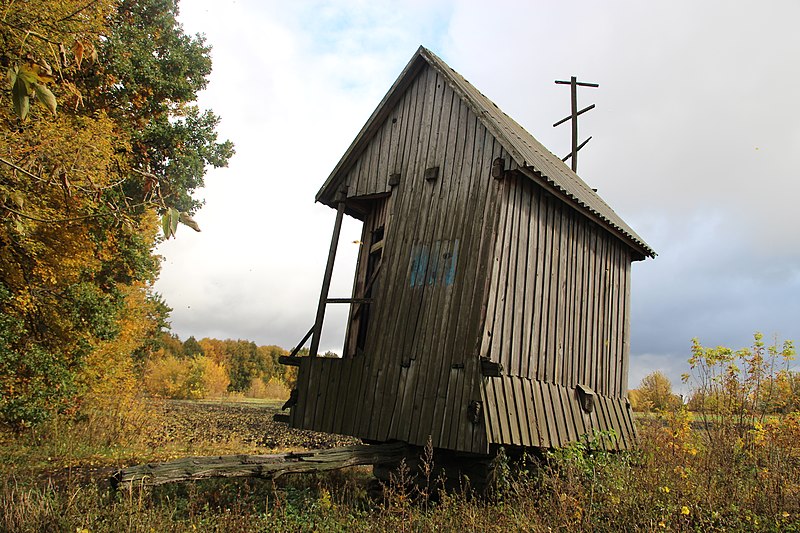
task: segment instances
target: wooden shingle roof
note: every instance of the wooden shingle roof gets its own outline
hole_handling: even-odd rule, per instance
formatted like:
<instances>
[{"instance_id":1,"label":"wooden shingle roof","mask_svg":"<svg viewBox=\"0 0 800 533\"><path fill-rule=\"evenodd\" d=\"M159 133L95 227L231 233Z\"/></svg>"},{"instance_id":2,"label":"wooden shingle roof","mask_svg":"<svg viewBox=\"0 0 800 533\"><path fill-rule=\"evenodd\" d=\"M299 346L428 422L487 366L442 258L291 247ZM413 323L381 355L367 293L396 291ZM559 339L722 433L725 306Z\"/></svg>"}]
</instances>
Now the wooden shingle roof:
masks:
<instances>
[{"instance_id":1,"label":"wooden shingle roof","mask_svg":"<svg viewBox=\"0 0 800 533\"><path fill-rule=\"evenodd\" d=\"M456 94L465 102L486 128L501 144L519 166L525 169L557 191L579 211L594 219L599 219L612 233L616 233L644 256L655 257L655 252L614 211L607 203L558 157L548 150L521 126L441 59L429 50L421 46L411 59L366 123L317 194L316 200L334 207L337 188L374 134L388 117L395 105L420 71L427 65L437 70Z\"/></svg>"}]
</instances>

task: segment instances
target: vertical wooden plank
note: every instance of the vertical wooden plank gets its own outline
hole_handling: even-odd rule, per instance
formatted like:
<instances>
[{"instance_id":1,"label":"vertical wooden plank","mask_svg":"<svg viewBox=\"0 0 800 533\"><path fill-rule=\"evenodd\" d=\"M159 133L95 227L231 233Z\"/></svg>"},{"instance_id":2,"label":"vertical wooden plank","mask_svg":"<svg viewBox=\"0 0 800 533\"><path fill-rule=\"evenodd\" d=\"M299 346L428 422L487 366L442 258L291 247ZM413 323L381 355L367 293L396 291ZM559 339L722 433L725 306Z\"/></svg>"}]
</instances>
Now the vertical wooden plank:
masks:
<instances>
[{"instance_id":1,"label":"vertical wooden plank","mask_svg":"<svg viewBox=\"0 0 800 533\"><path fill-rule=\"evenodd\" d=\"M596 250L594 297L593 305L594 307L593 350L595 367L593 379L595 383L594 390L602 395L606 395L604 380L603 381L604 372L602 343L604 333L603 298L603 272L605 263L604 244L604 239L601 232L597 230Z\"/></svg>"},{"instance_id":2,"label":"vertical wooden plank","mask_svg":"<svg viewBox=\"0 0 800 533\"><path fill-rule=\"evenodd\" d=\"M630 276L631 272L631 262L628 258L625 263L625 270L623 294L624 302L624 314L622 318L623 326L622 336L623 342L622 354L621 355L623 363L622 373L623 395L625 395L628 387L629 371L630 345L630 317L631 303L630 294L631 280Z\"/></svg>"},{"instance_id":3,"label":"vertical wooden plank","mask_svg":"<svg viewBox=\"0 0 800 533\"><path fill-rule=\"evenodd\" d=\"M546 209L543 204L543 195L540 188L536 186L536 194L534 198L535 216L531 215L534 226L531 231L535 234L536 244L531 253L531 260L533 264L533 279L532 283L533 291L529 293L531 299L530 352L531 369L529 371L530 378L535 380L543 377L541 341L541 335L543 300L543 268L544 228L545 224L543 219L546 215Z\"/></svg>"},{"instance_id":4,"label":"vertical wooden plank","mask_svg":"<svg viewBox=\"0 0 800 533\"><path fill-rule=\"evenodd\" d=\"M394 170L401 175L400 184L394 187L392 194L392 211L385 227L382 273L385 282L381 284L376 300L377 308L373 307L375 319L368 334L366 350L381 372L376 375L375 400L378 425L377 431L378 440L387 440L390 421L393 416L402 354L397 347L394 327L397 323L398 301L403 290L407 289L404 275L408 259L407 228L411 221L409 213L419 183L414 179L416 143L422 110L421 95L425 85L425 74L420 74L408 90L400 136L400 150Z\"/></svg>"},{"instance_id":5,"label":"vertical wooden plank","mask_svg":"<svg viewBox=\"0 0 800 533\"><path fill-rule=\"evenodd\" d=\"M360 169L363 162L363 155L356 162L351 169L347 173L346 183L348 186L347 193L348 197L358 196L359 179L361 175Z\"/></svg>"},{"instance_id":6,"label":"vertical wooden plank","mask_svg":"<svg viewBox=\"0 0 800 533\"><path fill-rule=\"evenodd\" d=\"M548 331L551 356L553 362L550 378L551 383L560 383L563 366L563 347L561 342L563 327L563 276L565 265L564 261L563 222L563 215L564 209L560 202L554 200L554 221L553 254L551 259L553 263L551 280L550 321L550 327Z\"/></svg>"},{"instance_id":7,"label":"vertical wooden plank","mask_svg":"<svg viewBox=\"0 0 800 533\"><path fill-rule=\"evenodd\" d=\"M516 376L510 376L506 378L512 386L514 395L514 408L516 416L515 421L518 428L519 436L518 445L527 446L531 446L532 442L530 428L530 423L527 417L528 413L526 405L526 396L524 392L522 383L523 378Z\"/></svg>"},{"instance_id":8,"label":"vertical wooden plank","mask_svg":"<svg viewBox=\"0 0 800 533\"><path fill-rule=\"evenodd\" d=\"M492 217L491 222L483 225L482 234L484 229L492 235L485 247L482 241L479 245L479 258L476 282L473 286L472 304L469 309L469 318L466 324L467 328L463 335L459 335L459 342L463 343L464 349L474 355L466 361L466 371L467 384L463 391L462 402L466 402L468 398L475 396L475 389L481 381L481 371L478 357L481 337L473 332L480 332L486 319L486 300L489 289L489 262L491 249L496 241L496 217L497 195L499 191L497 180L492 178L490 173L491 161L503 154L502 147L488 132L485 136L484 147L481 153L483 158L482 164L478 167L482 181L487 182L490 199L486 212L490 213ZM471 426L473 440L471 441L472 451L477 452L482 449L489 451L485 441L486 428L480 425ZM461 443L461 434L458 441Z\"/></svg>"},{"instance_id":9,"label":"vertical wooden plank","mask_svg":"<svg viewBox=\"0 0 800 533\"><path fill-rule=\"evenodd\" d=\"M588 310L589 290L589 232L588 223L584 222L581 224L579 260L580 264L580 314L581 320L577 330L578 334L578 350L580 359L577 383L589 384L586 378L587 374L588 348L587 338L589 334L589 330L588 326L589 322Z\"/></svg>"},{"instance_id":10,"label":"vertical wooden plank","mask_svg":"<svg viewBox=\"0 0 800 533\"><path fill-rule=\"evenodd\" d=\"M597 264L596 257L597 235L596 226L590 226L588 248L588 260L587 279L588 283L587 298L587 308L586 315L587 319L586 344L586 370L584 382L594 390L597 391L597 383L595 377L595 368L597 364L597 360L595 337L595 328L596 315L595 311L596 299L596 276Z\"/></svg>"},{"instance_id":11,"label":"vertical wooden plank","mask_svg":"<svg viewBox=\"0 0 800 533\"><path fill-rule=\"evenodd\" d=\"M540 438L540 446L544 447L548 447L552 446L553 440L550 433L550 429L547 418L547 412L544 406L545 398L543 391L545 385L540 381L532 380L531 382L537 423L537 432Z\"/></svg>"},{"instance_id":12,"label":"vertical wooden plank","mask_svg":"<svg viewBox=\"0 0 800 533\"><path fill-rule=\"evenodd\" d=\"M464 267L470 263L464 245L469 239L465 239L465 231L463 225L471 223L473 214L467 212L469 194L473 181L469 175L465 176L464 171L466 158L471 158L474 140L474 122L468 108L455 94L451 92L451 107L446 158L451 174L450 178L451 182L448 200L452 213L448 220L448 228L443 234L450 238L450 261L456 273L448 287L445 280L444 295L438 305L437 320L434 330L439 332L437 337L432 340L432 349L439 353L445 354L447 360L441 364L433 382L435 400L432 425L437 432L434 446L441 446L445 440L444 433L451 425L445 421L445 414L448 402L455 401L450 387L457 382L451 377L453 370L459 370L463 372L463 368L453 368L453 365L463 364L465 354L455 352L451 347L456 328L454 320L460 308L460 301L464 291ZM472 131L467 123L473 124Z\"/></svg>"},{"instance_id":13,"label":"vertical wooden plank","mask_svg":"<svg viewBox=\"0 0 800 533\"><path fill-rule=\"evenodd\" d=\"M611 413L611 417L613 422L614 430L618 438L618 449L628 449L628 433L624 418L620 409L620 400L617 398L609 398L609 405Z\"/></svg>"},{"instance_id":14,"label":"vertical wooden plank","mask_svg":"<svg viewBox=\"0 0 800 533\"><path fill-rule=\"evenodd\" d=\"M412 367L400 366L399 379L397 387L397 395L394 400L394 404L389 422L388 439L392 439L397 438L401 431L404 422L403 418L404 414L402 406L406 399L408 389L409 373L413 373Z\"/></svg>"},{"instance_id":15,"label":"vertical wooden plank","mask_svg":"<svg viewBox=\"0 0 800 533\"><path fill-rule=\"evenodd\" d=\"M526 417L528 423L531 445L535 447L542 446L542 437L539 432L539 423L535 408L536 399L531 379L522 377L521 382L525 399Z\"/></svg>"},{"instance_id":16,"label":"vertical wooden plank","mask_svg":"<svg viewBox=\"0 0 800 533\"><path fill-rule=\"evenodd\" d=\"M443 400L447 394L439 389L446 388L451 365L463 361L463 354L456 354L444 348L448 333L448 320L454 289L445 278L445 271L449 261L455 260L456 273L458 269L458 254L460 246L458 225L463 224L464 198L463 188L469 188L461 176L464 142L459 133L459 127L465 127L460 121L460 101L449 87L445 87L440 126L440 142L445 143L444 160L440 170L442 185L441 197L447 209L438 209L442 214L434 229L434 242L442 243L439 252L439 260L431 296L426 307L430 318L423 332L421 349L436 355L438 359L425 377L423 400L425 404L426 418L417 428L412 428L412 433L416 432L418 441L427 439L427 435L436 436L438 442L443 414Z\"/></svg>"},{"instance_id":17,"label":"vertical wooden plank","mask_svg":"<svg viewBox=\"0 0 800 533\"><path fill-rule=\"evenodd\" d=\"M502 376L491 378L495 394L495 399L498 410L497 414L501 437L503 444L510 444L514 441L511 433L512 429L509 423L509 408L508 397L505 390Z\"/></svg>"},{"instance_id":18,"label":"vertical wooden plank","mask_svg":"<svg viewBox=\"0 0 800 533\"><path fill-rule=\"evenodd\" d=\"M326 411L330 409L331 391L331 376L332 368L329 361L325 358L320 358L319 362L321 367L320 380L320 399L315 411L315 417L313 427L320 431L324 431L325 419Z\"/></svg>"},{"instance_id":19,"label":"vertical wooden plank","mask_svg":"<svg viewBox=\"0 0 800 533\"><path fill-rule=\"evenodd\" d=\"M577 254L575 237L577 222L573 213L567 211L568 232L566 236L567 240L567 268L565 297L566 307L564 341L564 356L565 364L562 382L566 387L573 387L575 383L574 378L575 367L577 363L574 342L574 331L575 323L579 315L575 303L577 298L576 287Z\"/></svg>"},{"instance_id":20,"label":"vertical wooden plank","mask_svg":"<svg viewBox=\"0 0 800 533\"><path fill-rule=\"evenodd\" d=\"M577 441L587 434L587 427L585 422L586 418L582 409L580 406L577 392L573 387L569 391L569 397L575 428L577 435Z\"/></svg>"},{"instance_id":21,"label":"vertical wooden plank","mask_svg":"<svg viewBox=\"0 0 800 533\"><path fill-rule=\"evenodd\" d=\"M456 371L452 394L448 394L448 401L446 405L447 413L450 415L444 419L446 423L443 425L446 429L442 438L443 447L450 449L456 449L458 445L458 437L459 429L463 422L462 416L465 416L466 411L461 402L462 392L465 387L464 383L466 381L464 369L460 371Z\"/></svg>"},{"instance_id":22,"label":"vertical wooden plank","mask_svg":"<svg viewBox=\"0 0 800 533\"><path fill-rule=\"evenodd\" d=\"M608 240L605 234L601 234L600 242L602 246L601 259L601 266L599 272L600 280L599 285L598 304L599 328L598 351L600 358L601 365L599 370L598 381L600 385L599 389L604 396L607 396L609 392L609 381L607 341L608 329L608 307L607 303L608 299Z\"/></svg>"},{"instance_id":23,"label":"vertical wooden plank","mask_svg":"<svg viewBox=\"0 0 800 533\"><path fill-rule=\"evenodd\" d=\"M561 405L559 390L560 386L553 383L548 383L547 386L549 394L550 407L554 422L557 439L557 446L562 446L568 442L568 435L565 423L563 409Z\"/></svg>"},{"instance_id":24,"label":"vertical wooden plank","mask_svg":"<svg viewBox=\"0 0 800 533\"><path fill-rule=\"evenodd\" d=\"M453 402L445 407L445 420L450 419L450 425L447 441L450 448L456 448L464 440L461 436L463 425L462 415L465 411L465 405L469 402L474 380L481 378L469 374L476 367L470 361L477 356L467 338L473 331L482 331L482 324L474 321L475 309L485 303L476 300L475 286L479 283L479 272L484 257L488 261L487 247L494 247L494 223L497 200L491 182L485 179L482 172L484 151L491 145L491 137L472 112L468 110L467 131L468 144L465 152L461 178L468 180L470 185L467 198L467 219L461 230L460 238L462 252L459 260L461 265L456 279L460 292L448 323L453 335L448 338L447 350L462 356L465 367L459 374L458 388L455 393Z\"/></svg>"},{"instance_id":25,"label":"vertical wooden plank","mask_svg":"<svg viewBox=\"0 0 800 533\"><path fill-rule=\"evenodd\" d=\"M581 382L582 369L582 365L584 357L582 337L583 327L586 318L583 312L585 267L584 262L585 251L584 244L584 223L576 217L575 224L576 231L575 236L575 255L576 259L575 268L575 284L574 305L576 317L573 327L573 370L571 378L571 385L573 386Z\"/></svg>"},{"instance_id":26,"label":"vertical wooden plank","mask_svg":"<svg viewBox=\"0 0 800 533\"><path fill-rule=\"evenodd\" d=\"M320 370L316 358L309 358L309 368L307 394L307 398L304 411L303 428L310 429L314 427L315 412L320 400L320 383L319 378Z\"/></svg>"},{"instance_id":27,"label":"vertical wooden plank","mask_svg":"<svg viewBox=\"0 0 800 533\"><path fill-rule=\"evenodd\" d=\"M562 386L562 403L564 407L566 417L568 418L568 430L571 442L577 442L582 434L582 422L581 409L574 397L574 389L570 387Z\"/></svg>"},{"instance_id":28,"label":"vertical wooden plank","mask_svg":"<svg viewBox=\"0 0 800 533\"><path fill-rule=\"evenodd\" d=\"M290 409L290 426L294 428L302 428L305 417L305 410L309 403L309 387L303 388L297 387L298 397L298 401L296 405ZM297 383L303 384L308 382L309 365L307 360L301 360L298 370Z\"/></svg>"},{"instance_id":29,"label":"vertical wooden plank","mask_svg":"<svg viewBox=\"0 0 800 533\"><path fill-rule=\"evenodd\" d=\"M503 409L502 403L498 403L497 378L484 378L482 381L488 403L484 404L487 409L487 421L488 431L491 436L491 443L501 444L504 442L504 438L500 420Z\"/></svg>"},{"instance_id":30,"label":"vertical wooden plank","mask_svg":"<svg viewBox=\"0 0 800 533\"><path fill-rule=\"evenodd\" d=\"M381 148L378 156L379 158L376 171L374 177L373 194L384 193L388 188L387 182L389 173L390 163L392 156L393 141L392 137L396 128L395 127L396 122L392 122L394 112L387 117L387 118L381 130Z\"/></svg>"},{"instance_id":31,"label":"vertical wooden plank","mask_svg":"<svg viewBox=\"0 0 800 533\"><path fill-rule=\"evenodd\" d=\"M523 351L523 314L525 302L527 274L527 258L529 215L528 187L524 186L523 180L528 178L515 177L517 191L515 207L517 213L516 217L517 221L515 235L516 248L514 295L512 307L513 315L512 339L509 366L514 375L519 376L525 375L523 368L527 369L527 364L522 361L527 358Z\"/></svg>"},{"instance_id":32,"label":"vertical wooden plank","mask_svg":"<svg viewBox=\"0 0 800 533\"><path fill-rule=\"evenodd\" d=\"M554 447L560 446L560 438L554 410L552 396L550 391L552 384L547 382L542 382L541 385L543 406L545 415L545 420L550 441L549 446Z\"/></svg>"},{"instance_id":33,"label":"vertical wooden plank","mask_svg":"<svg viewBox=\"0 0 800 533\"><path fill-rule=\"evenodd\" d=\"M502 384L505 400L506 417L508 421L510 433L510 440L509 444L517 445L521 445L521 437L520 426L518 418L518 412L516 408L515 390L513 384L514 377L510 376L504 376L500 378Z\"/></svg>"},{"instance_id":34,"label":"vertical wooden plank","mask_svg":"<svg viewBox=\"0 0 800 533\"><path fill-rule=\"evenodd\" d=\"M522 364L519 375L529 378L535 376L536 364L534 358L536 353L532 348L532 340L534 325L534 298L538 296L535 292L537 274L536 273L537 262L536 260L538 216L538 198L533 184L528 182L526 186L527 197L526 202L526 227L527 242L525 262L525 284L522 310L522 327L521 354Z\"/></svg>"},{"instance_id":35,"label":"vertical wooden plank","mask_svg":"<svg viewBox=\"0 0 800 533\"><path fill-rule=\"evenodd\" d=\"M346 361L342 359L333 362L331 372L331 380L329 397L331 398L330 403L326 408L324 418L323 431L330 433L342 433L336 425L336 419L340 411L343 410L346 399L346 390L343 385L347 378L345 374L349 368L346 367Z\"/></svg>"},{"instance_id":36,"label":"vertical wooden plank","mask_svg":"<svg viewBox=\"0 0 800 533\"><path fill-rule=\"evenodd\" d=\"M331 432L338 434L346 434L345 423L345 419L351 416L353 399L351 392L351 388L355 375L358 371L357 367L362 365L364 357L357 359L346 359L342 360L341 365L342 369L339 384L339 390L342 398L339 403L340 407L337 409L332 418L332 425Z\"/></svg>"},{"instance_id":37,"label":"vertical wooden plank","mask_svg":"<svg viewBox=\"0 0 800 533\"><path fill-rule=\"evenodd\" d=\"M480 123L477 123L475 149L473 155L472 173L476 181L484 186L476 188L473 204L484 216L480 231L481 238L469 248L473 253L476 248L478 253L468 274L475 280L466 295L470 302L466 309L466 320L461 317L457 325L454 349L457 353L466 353L464 378L459 406L465 406L476 395L481 379L479 360L481 332L485 326L486 314L486 305L489 289L491 252L495 245L497 237L498 194L502 185L490 177L490 169L491 161L502 154L502 148ZM473 428L469 428L472 434L467 436L460 428L457 437L458 446L472 446ZM478 234L472 231L471 238ZM476 428L484 432L486 428Z\"/></svg>"},{"instance_id":38,"label":"vertical wooden plank","mask_svg":"<svg viewBox=\"0 0 800 533\"><path fill-rule=\"evenodd\" d=\"M564 385L564 380L566 357L564 340L566 336L567 308L570 302L567 298L567 273L569 253L567 236L569 231L567 214L565 206L559 206L559 244L558 261L559 267L558 278L558 287L556 304L557 308L557 319L555 332L556 344L556 359L557 363L554 381Z\"/></svg>"},{"instance_id":39,"label":"vertical wooden plank","mask_svg":"<svg viewBox=\"0 0 800 533\"><path fill-rule=\"evenodd\" d=\"M608 416L606 401L606 396L600 395L595 397L595 411L597 415L597 424L596 429L601 432L606 432L611 429L611 425ZM607 448L607 438L601 438L600 442Z\"/></svg>"},{"instance_id":40,"label":"vertical wooden plank","mask_svg":"<svg viewBox=\"0 0 800 533\"><path fill-rule=\"evenodd\" d=\"M343 412L338 414L336 422L342 434L354 435L354 422L363 406L359 406L360 400L357 395L359 384L363 383L364 369L368 361L366 357L349 360L347 361L352 361L347 381L348 385L347 394Z\"/></svg>"},{"instance_id":41,"label":"vertical wooden plank","mask_svg":"<svg viewBox=\"0 0 800 533\"><path fill-rule=\"evenodd\" d=\"M542 381L547 381L550 354L548 350L548 326L550 318L549 311L549 300L551 296L550 290L552 246L552 207L549 195L543 195L541 217L542 225L540 239L543 244L539 258L541 262L541 291L537 303L540 307L539 312L539 352L538 356L539 366L536 378Z\"/></svg>"},{"instance_id":42,"label":"vertical wooden plank","mask_svg":"<svg viewBox=\"0 0 800 533\"><path fill-rule=\"evenodd\" d=\"M504 180L502 187L497 235L494 245L494 253L492 259L490 286L488 295L486 324L484 329L481 353L489 357L492 361L499 362L501 353L501 339L498 332L502 327L500 322L502 317L503 293L506 276L505 267L505 244L508 233L507 228L510 223L508 219L509 210L510 185Z\"/></svg>"},{"instance_id":43,"label":"vertical wooden plank","mask_svg":"<svg viewBox=\"0 0 800 533\"><path fill-rule=\"evenodd\" d=\"M444 180L442 164L438 159L438 144L441 139L439 128L443 112L444 86L446 85L436 72L433 85L434 95L428 137L425 168L439 166L439 177L431 183L426 192L419 228L421 242L426 243L431 251L431 256L424 274L422 286L412 291L411 304L412 313L409 317L409 326L406 330L404 342L405 350L409 351L413 365L417 366L414 373L415 379L408 382L409 390L409 401L403 405L404 426L399 437L407 442L425 445L424 440L418 440L416 433L421 422L429 426L432 413L427 408L424 395L426 378L438 363L438 354L431 353L421 344L428 322L434 318L430 303L436 292L434 283L435 273L439 263L439 245L435 239L435 231L444 210L440 208L442 191Z\"/></svg>"},{"instance_id":44,"label":"vertical wooden plank","mask_svg":"<svg viewBox=\"0 0 800 533\"><path fill-rule=\"evenodd\" d=\"M507 179L507 186L509 190L506 218L506 228L503 240L503 252L501 272L501 283L498 295L497 321L494 336L500 337L494 339L494 344L499 348L496 359L508 372L512 372L511 359L513 323L513 315L515 274L517 242L518 211L516 207L516 200L518 189L513 179Z\"/></svg>"},{"instance_id":45,"label":"vertical wooden plank","mask_svg":"<svg viewBox=\"0 0 800 533\"><path fill-rule=\"evenodd\" d=\"M408 122L403 139L403 165L398 169L401 174L401 182L394 190L399 196L396 205L397 222L392 225L386 237L386 247L384 253L386 284L380 289L383 302L376 326L381 326L382 334L376 334L374 329L370 338L374 340L374 345L368 347L376 362L384 371L382 378L383 388L387 392L376 399L380 404L378 433L382 440L389 439L392 421L396 416L395 410L398 406L398 396L404 391L399 387L405 382L401 362L405 355L401 347L403 326L401 318L409 290L408 283L409 254L413 236L409 228L413 228L416 221L416 207L419 203L420 193L424 185L419 178L422 171L418 153L420 147L419 138L421 134L430 71L427 67L421 71L410 90L411 96L409 103Z\"/></svg>"},{"instance_id":46,"label":"vertical wooden plank","mask_svg":"<svg viewBox=\"0 0 800 533\"><path fill-rule=\"evenodd\" d=\"M622 371L622 351L620 348L620 333L622 330L620 322L620 269L621 265L620 258L620 244L614 243L614 253L611 265L611 300L609 303L611 306L611 338L610 342L611 356L612 387L608 395L618 398L622 396L622 387L621 383Z\"/></svg>"}]
</instances>

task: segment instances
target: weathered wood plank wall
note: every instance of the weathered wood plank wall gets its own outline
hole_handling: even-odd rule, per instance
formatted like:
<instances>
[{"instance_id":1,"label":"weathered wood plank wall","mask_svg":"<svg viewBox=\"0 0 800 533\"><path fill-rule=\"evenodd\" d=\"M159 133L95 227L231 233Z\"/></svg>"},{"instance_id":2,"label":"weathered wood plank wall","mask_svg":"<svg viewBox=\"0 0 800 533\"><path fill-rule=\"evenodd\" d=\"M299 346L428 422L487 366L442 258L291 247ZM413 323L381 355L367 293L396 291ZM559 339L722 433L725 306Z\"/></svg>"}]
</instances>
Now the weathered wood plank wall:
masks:
<instances>
[{"instance_id":1,"label":"weathered wood plank wall","mask_svg":"<svg viewBox=\"0 0 800 533\"><path fill-rule=\"evenodd\" d=\"M543 190L521 173L512 173L505 181L500 212L499 235L495 245L493 270L481 354L502 365L506 374L573 387L579 383L587 385L603 396L621 397L626 393L627 377L622 355L627 355L627 301L629 292L630 252L625 245Z\"/></svg>"},{"instance_id":2,"label":"weathered wood plank wall","mask_svg":"<svg viewBox=\"0 0 800 533\"><path fill-rule=\"evenodd\" d=\"M298 406L291 412L292 423L380 440L397 439L422 446L430 436L435 447L487 452L486 427L469 421L466 408L471 401L480 400L478 352L485 294L491 270L497 196L503 185L489 176L493 158L508 156L463 101L459 99L434 69L424 68L347 175L348 197L362 201L375 195L391 194L385 220L385 238L379 287L372 307L365 356L343 361L302 360L299 377L308 381L307 390L299 390ZM425 170L438 166L438 177L426 181ZM387 182L390 174L400 174L400 183L392 188ZM327 406L312 411L311 403ZM354 296L362 289L356 281ZM331 369L340 362L341 373Z\"/></svg>"},{"instance_id":3,"label":"weathered wood plank wall","mask_svg":"<svg viewBox=\"0 0 800 533\"><path fill-rule=\"evenodd\" d=\"M375 286L363 355L353 350L358 319L348 338L346 359L302 358L300 367L298 403L290 415L291 425L383 441L395 439L422 446L430 438L434 447L486 454L491 444L555 447L596 430L615 429L621 438L613 447L629 448L636 434L624 397L627 377L630 271L631 251L626 245L547 192L520 169L475 114L434 68L425 66L410 85L346 174L348 200L367 213L353 295L363 297L370 234L383 224L385 233L379 284ZM582 412L574 385L589 385L597 394L593 413ZM503 365L502 377L482 377L479 355ZM502 157L510 168L503 179L492 179L491 169L494 159ZM468 405L481 400L484 409L477 424L469 419ZM426 179L426 170L438 168L435 179ZM389 185L390 175L400 175L398 184Z\"/></svg>"}]
</instances>

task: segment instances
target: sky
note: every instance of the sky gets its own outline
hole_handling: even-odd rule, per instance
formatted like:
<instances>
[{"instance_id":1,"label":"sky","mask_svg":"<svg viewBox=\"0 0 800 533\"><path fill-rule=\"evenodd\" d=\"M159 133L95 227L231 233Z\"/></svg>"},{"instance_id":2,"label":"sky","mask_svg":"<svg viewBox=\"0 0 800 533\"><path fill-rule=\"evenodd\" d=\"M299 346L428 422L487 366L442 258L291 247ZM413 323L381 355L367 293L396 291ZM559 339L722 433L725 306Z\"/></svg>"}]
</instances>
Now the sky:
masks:
<instances>
[{"instance_id":1,"label":"sky","mask_svg":"<svg viewBox=\"0 0 800 533\"><path fill-rule=\"evenodd\" d=\"M206 202L195 218L204 231L196 233L185 227L156 250L164 259L156 289L172 307L171 326L180 337L233 338L292 348L313 324L336 212L313 201L315 194L420 44L432 50L557 155L570 152L570 126L551 127L569 112L569 89L552 82L574 76L600 86L579 90L579 106L597 105L580 119L580 136L593 138L580 153L578 174L660 255L633 265L630 387L654 370L665 371L678 391L693 337L706 346L748 347L756 330L770 340L800 339L800 225L796 214L800 192L800 112L794 101L800 84L800 3L795 0L547 1L453 1L437 0L321 2L181 0L179 20L188 34L202 33L211 47L214 70L197 103L221 116L219 139L232 139L237 149L227 168L209 170L198 196ZM330 297L350 297L361 224L350 218L343 227ZM321 350L342 351L347 306L331 306L326 315Z\"/></svg>"}]
</instances>

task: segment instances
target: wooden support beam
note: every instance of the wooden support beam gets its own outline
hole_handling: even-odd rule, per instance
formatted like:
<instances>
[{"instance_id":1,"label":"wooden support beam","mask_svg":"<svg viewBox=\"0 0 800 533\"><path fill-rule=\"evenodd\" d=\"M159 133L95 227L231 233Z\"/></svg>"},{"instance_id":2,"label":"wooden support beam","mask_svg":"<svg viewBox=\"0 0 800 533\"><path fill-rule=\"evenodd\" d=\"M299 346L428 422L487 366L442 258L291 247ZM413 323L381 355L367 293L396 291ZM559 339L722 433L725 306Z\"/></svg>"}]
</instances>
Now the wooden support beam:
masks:
<instances>
[{"instance_id":1,"label":"wooden support beam","mask_svg":"<svg viewBox=\"0 0 800 533\"><path fill-rule=\"evenodd\" d=\"M134 466L117 471L112 478L113 485L117 488L128 488L136 484L152 486L170 483L214 478L253 477L273 479L285 474L310 473L339 469L351 466L375 464L390 464L399 460L406 453L407 445L401 442L373 445L359 445L322 450L266 455L236 455L205 457L187 457L164 463L153 463Z\"/></svg>"},{"instance_id":2,"label":"wooden support beam","mask_svg":"<svg viewBox=\"0 0 800 533\"><path fill-rule=\"evenodd\" d=\"M345 207L346 193L346 188L340 194L334 228L330 246L328 259L322 285L314 327L310 351L309 355L313 357L317 355L320 341L325 311L334 265Z\"/></svg>"},{"instance_id":3,"label":"wooden support beam","mask_svg":"<svg viewBox=\"0 0 800 533\"><path fill-rule=\"evenodd\" d=\"M374 300L371 298L328 298L326 303L349 304L371 304Z\"/></svg>"},{"instance_id":4,"label":"wooden support beam","mask_svg":"<svg viewBox=\"0 0 800 533\"><path fill-rule=\"evenodd\" d=\"M300 357L288 356L279 356L278 362L283 365L290 366L300 366Z\"/></svg>"},{"instance_id":5,"label":"wooden support beam","mask_svg":"<svg viewBox=\"0 0 800 533\"><path fill-rule=\"evenodd\" d=\"M288 357L293 358L297 355L302 348L306 341L310 338L314 331L314 327L313 325L303 338L291 352ZM285 356L280 356L283 357ZM290 363L285 363L288 364Z\"/></svg>"}]
</instances>

